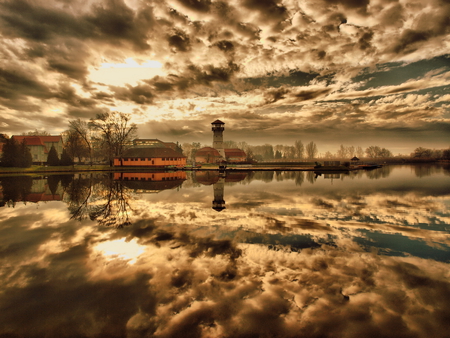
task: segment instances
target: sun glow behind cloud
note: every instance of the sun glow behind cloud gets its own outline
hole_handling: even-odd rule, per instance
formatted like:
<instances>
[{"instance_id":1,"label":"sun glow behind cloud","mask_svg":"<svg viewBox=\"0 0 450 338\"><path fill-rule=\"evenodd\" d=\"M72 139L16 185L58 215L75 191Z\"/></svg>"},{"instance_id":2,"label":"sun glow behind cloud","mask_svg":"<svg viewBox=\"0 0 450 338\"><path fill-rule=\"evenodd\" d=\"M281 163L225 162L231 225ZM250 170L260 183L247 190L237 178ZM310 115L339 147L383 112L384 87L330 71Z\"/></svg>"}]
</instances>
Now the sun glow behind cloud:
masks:
<instances>
[{"instance_id":1,"label":"sun glow behind cloud","mask_svg":"<svg viewBox=\"0 0 450 338\"><path fill-rule=\"evenodd\" d=\"M140 80L152 78L156 76L163 76L167 74L162 69L162 65L160 62L152 60L147 60L143 63L139 63L132 58L127 58L124 63L117 63L103 62L100 68L92 69L89 76L92 81L108 85L119 86L126 84L136 85Z\"/></svg>"},{"instance_id":2,"label":"sun glow behind cloud","mask_svg":"<svg viewBox=\"0 0 450 338\"><path fill-rule=\"evenodd\" d=\"M113 260L117 259L129 261L127 262L132 266L137 260L137 258L145 252L145 247L138 244L136 239L126 242L124 238L116 240L106 241L99 244L95 248L95 250L103 255L108 260Z\"/></svg>"}]
</instances>

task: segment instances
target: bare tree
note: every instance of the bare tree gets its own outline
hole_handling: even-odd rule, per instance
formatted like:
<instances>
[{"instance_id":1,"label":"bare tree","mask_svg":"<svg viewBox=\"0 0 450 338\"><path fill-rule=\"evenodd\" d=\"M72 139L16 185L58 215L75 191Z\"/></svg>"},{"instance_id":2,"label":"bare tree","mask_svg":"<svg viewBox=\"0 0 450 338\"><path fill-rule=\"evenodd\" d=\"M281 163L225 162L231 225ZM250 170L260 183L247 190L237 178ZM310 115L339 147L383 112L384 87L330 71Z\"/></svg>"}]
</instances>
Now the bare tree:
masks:
<instances>
[{"instance_id":1,"label":"bare tree","mask_svg":"<svg viewBox=\"0 0 450 338\"><path fill-rule=\"evenodd\" d=\"M432 157L432 152L434 152L430 149L428 149L423 147L419 147L415 149L412 157L421 158L428 158Z\"/></svg>"},{"instance_id":2,"label":"bare tree","mask_svg":"<svg viewBox=\"0 0 450 338\"><path fill-rule=\"evenodd\" d=\"M364 152L362 148L363 147L357 146L356 149L356 156L360 158L362 158L364 156Z\"/></svg>"},{"instance_id":3,"label":"bare tree","mask_svg":"<svg viewBox=\"0 0 450 338\"><path fill-rule=\"evenodd\" d=\"M367 156L370 158L381 158L392 157L392 152L385 148L381 148L378 146L369 146L365 151Z\"/></svg>"},{"instance_id":4,"label":"bare tree","mask_svg":"<svg viewBox=\"0 0 450 338\"><path fill-rule=\"evenodd\" d=\"M318 152L318 150L316 144L312 141L306 145L305 151L306 149L306 154L308 159L312 159L315 158Z\"/></svg>"},{"instance_id":5,"label":"bare tree","mask_svg":"<svg viewBox=\"0 0 450 338\"><path fill-rule=\"evenodd\" d=\"M121 156L126 148L136 136L137 128L135 124L129 123L131 118L129 114L117 112L109 112L105 113L97 114L96 118L92 118L89 123L89 127L98 132L99 132L100 140L107 153L110 164L111 166L114 156Z\"/></svg>"},{"instance_id":6,"label":"bare tree","mask_svg":"<svg viewBox=\"0 0 450 338\"><path fill-rule=\"evenodd\" d=\"M84 143L88 150L90 162L91 166L92 164L92 158L93 154L92 147L92 143L91 134L88 123L79 119L75 119L77 120L73 120L69 121L69 127L70 132L72 132L78 135Z\"/></svg>"},{"instance_id":7,"label":"bare tree","mask_svg":"<svg viewBox=\"0 0 450 338\"><path fill-rule=\"evenodd\" d=\"M356 152L355 148L354 146L351 146L347 147L349 157L353 158L355 156Z\"/></svg>"},{"instance_id":8,"label":"bare tree","mask_svg":"<svg viewBox=\"0 0 450 338\"><path fill-rule=\"evenodd\" d=\"M325 159L333 159L334 157L334 155L329 151L327 151L324 156Z\"/></svg>"},{"instance_id":9,"label":"bare tree","mask_svg":"<svg viewBox=\"0 0 450 338\"><path fill-rule=\"evenodd\" d=\"M33 131L31 131L22 133L22 135L27 136L51 136L49 135L51 134L46 131L40 131L36 129Z\"/></svg>"},{"instance_id":10,"label":"bare tree","mask_svg":"<svg viewBox=\"0 0 450 338\"><path fill-rule=\"evenodd\" d=\"M370 146L366 148L365 152L367 156L367 157L372 158L376 158L381 150L382 149L378 146Z\"/></svg>"},{"instance_id":11,"label":"bare tree","mask_svg":"<svg viewBox=\"0 0 450 338\"><path fill-rule=\"evenodd\" d=\"M341 144L340 147L337 152L337 157L340 158L346 158L348 155L348 151L346 146L345 148L345 146Z\"/></svg>"},{"instance_id":12,"label":"bare tree","mask_svg":"<svg viewBox=\"0 0 450 338\"><path fill-rule=\"evenodd\" d=\"M72 159L77 158L80 163L83 157L90 157L90 150L88 146L84 140L79 133L72 129L63 132L64 138L64 148Z\"/></svg>"},{"instance_id":13,"label":"bare tree","mask_svg":"<svg viewBox=\"0 0 450 338\"><path fill-rule=\"evenodd\" d=\"M303 159L305 150L302 141L298 140L296 140L294 144L296 155L297 158L302 159Z\"/></svg>"}]
</instances>

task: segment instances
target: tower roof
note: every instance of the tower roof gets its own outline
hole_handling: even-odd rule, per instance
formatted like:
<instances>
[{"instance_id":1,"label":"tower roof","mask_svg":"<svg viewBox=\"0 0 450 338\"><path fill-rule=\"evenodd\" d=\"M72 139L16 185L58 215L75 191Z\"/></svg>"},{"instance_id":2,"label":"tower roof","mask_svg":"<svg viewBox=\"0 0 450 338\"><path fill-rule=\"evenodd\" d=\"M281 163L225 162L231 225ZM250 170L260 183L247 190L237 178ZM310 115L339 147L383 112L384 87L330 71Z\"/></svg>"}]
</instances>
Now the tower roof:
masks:
<instances>
[{"instance_id":1,"label":"tower roof","mask_svg":"<svg viewBox=\"0 0 450 338\"><path fill-rule=\"evenodd\" d=\"M225 123L217 119L218 120L216 120L210 124L225 124Z\"/></svg>"}]
</instances>

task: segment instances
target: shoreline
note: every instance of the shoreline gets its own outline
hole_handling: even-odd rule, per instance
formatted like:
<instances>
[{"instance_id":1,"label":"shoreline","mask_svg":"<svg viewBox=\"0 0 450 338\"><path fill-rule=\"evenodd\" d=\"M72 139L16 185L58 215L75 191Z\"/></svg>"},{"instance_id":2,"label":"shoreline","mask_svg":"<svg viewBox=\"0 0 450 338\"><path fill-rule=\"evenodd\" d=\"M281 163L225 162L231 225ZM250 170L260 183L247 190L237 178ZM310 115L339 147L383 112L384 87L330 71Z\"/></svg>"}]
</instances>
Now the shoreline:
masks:
<instances>
[{"instance_id":1,"label":"shoreline","mask_svg":"<svg viewBox=\"0 0 450 338\"><path fill-rule=\"evenodd\" d=\"M383 161L383 165L377 163L373 166L350 165L349 167L341 166L320 166L300 164L291 164L285 163L281 164L273 163L267 163L243 165L231 165L225 168L221 168L217 165L200 166L194 167L188 166L179 168L173 167L113 167L98 165L91 166L85 165L55 168L56 167L35 167L20 169L15 168L11 170L0 168L0 176L17 175L68 174L88 172L134 172L138 171L142 172L165 171L306 171L329 172L348 172L356 170L370 170L384 166L393 165L409 165L439 163L450 163L447 161L429 161L393 162Z\"/></svg>"}]
</instances>

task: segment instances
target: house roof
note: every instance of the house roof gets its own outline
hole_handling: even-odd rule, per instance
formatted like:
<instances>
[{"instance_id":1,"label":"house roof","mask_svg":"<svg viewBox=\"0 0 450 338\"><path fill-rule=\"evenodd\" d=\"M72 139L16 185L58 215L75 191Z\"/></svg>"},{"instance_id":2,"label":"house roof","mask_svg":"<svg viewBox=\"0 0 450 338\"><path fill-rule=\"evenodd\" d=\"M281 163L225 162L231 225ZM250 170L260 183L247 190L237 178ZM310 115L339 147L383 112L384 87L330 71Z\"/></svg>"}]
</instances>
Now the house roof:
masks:
<instances>
[{"instance_id":1,"label":"house roof","mask_svg":"<svg viewBox=\"0 0 450 338\"><path fill-rule=\"evenodd\" d=\"M246 153L242 150L240 149L234 148L232 149L224 149L226 157L246 157Z\"/></svg>"},{"instance_id":2,"label":"house roof","mask_svg":"<svg viewBox=\"0 0 450 338\"><path fill-rule=\"evenodd\" d=\"M219 152L214 148L210 147L204 147L199 149L195 152L195 156L206 156L210 155L211 156L215 156L219 157L221 156Z\"/></svg>"},{"instance_id":3,"label":"house roof","mask_svg":"<svg viewBox=\"0 0 450 338\"><path fill-rule=\"evenodd\" d=\"M56 135L58 136L37 136L40 137L43 142L58 142L63 139L62 138L60 135Z\"/></svg>"},{"instance_id":4,"label":"house roof","mask_svg":"<svg viewBox=\"0 0 450 338\"><path fill-rule=\"evenodd\" d=\"M45 146L45 143L56 143L63 139L60 135L56 136L37 136L31 135L33 136L21 135L13 135L12 138L16 140L19 144L20 143L24 140L25 140L26 145L33 146Z\"/></svg>"},{"instance_id":5,"label":"house roof","mask_svg":"<svg viewBox=\"0 0 450 338\"><path fill-rule=\"evenodd\" d=\"M168 157L172 157L185 158L187 157L178 152L168 147L158 147L160 148L152 147L147 147L143 148L133 148L127 149L124 153L122 157L140 157L151 158Z\"/></svg>"},{"instance_id":6,"label":"house roof","mask_svg":"<svg viewBox=\"0 0 450 338\"><path fill-rule=\"evenodd\" d=\"M45 145L39 136L17 136L15 135L11 137L19 143L22 143L24 139L25 140L25 144L31 146L45 146Z\"/></svg>"},{"instance_id":7,"label":"house roof","mask_svg":"<svg viewBox=\"0 0 450 338\"><path fill-rule=\"evenodd\" d=\"M225 123L217 119L218 120L216 120L210 124L225 124Z\"/></svg>"}]
</instances>

